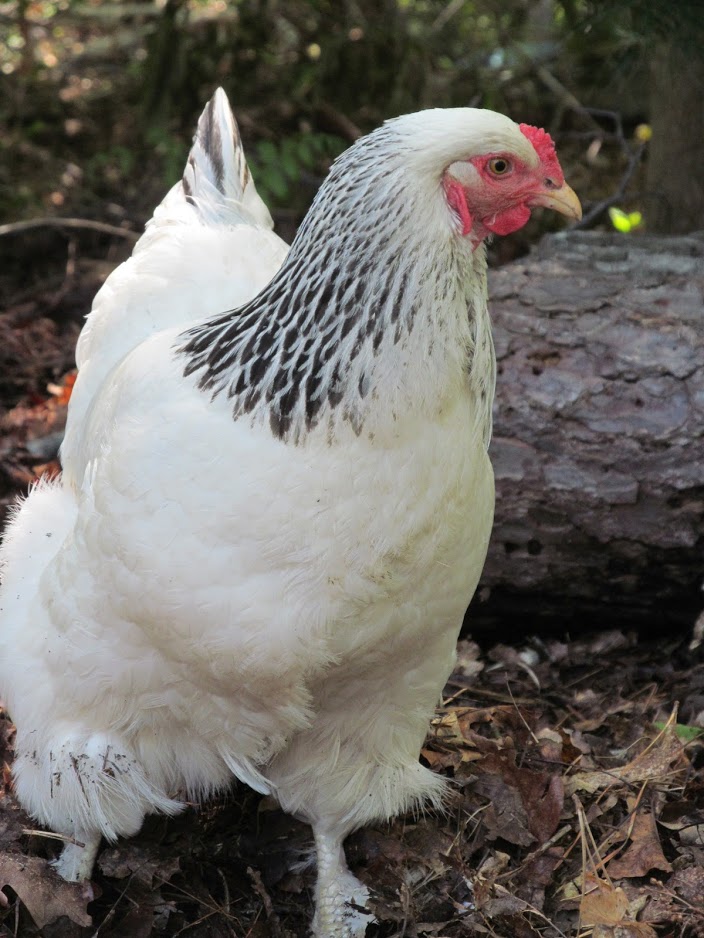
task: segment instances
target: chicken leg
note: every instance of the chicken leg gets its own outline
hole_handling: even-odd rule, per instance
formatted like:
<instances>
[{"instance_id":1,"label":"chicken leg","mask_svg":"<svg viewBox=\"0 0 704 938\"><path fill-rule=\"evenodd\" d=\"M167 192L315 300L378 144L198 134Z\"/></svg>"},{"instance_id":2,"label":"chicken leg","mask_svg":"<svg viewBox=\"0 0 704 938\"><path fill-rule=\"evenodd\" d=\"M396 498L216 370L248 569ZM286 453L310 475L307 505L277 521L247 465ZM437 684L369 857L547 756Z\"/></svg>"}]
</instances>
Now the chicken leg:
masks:
<instances>
[{"instance_id":1,"label":"chicken leg","mask_svg":"<svg viewBox=\"0 0 704 938\"><path fill-rule=\"evenodd\" d=\"M375 921L374 916L365 909L370 894L367 888L348 869L342 845L342 838L324 829L314 827L314 836L317 855L318 875L316 890L316 908L313 923L313 938L364 938L367 925Z\"/></svg>"},{"instance_id":2,"label":"chicken leg","mask_svg":"<svg viewBox=\"0 0 704 938\"><path fill-rule=\"evenodd\" d=\"M78 832L74 838L75 842L66 842L60 855L52 864L57 873L68 882L83 882L90 879L94 864L101 841L101 832Z\"/></svg>"}]
</instances>

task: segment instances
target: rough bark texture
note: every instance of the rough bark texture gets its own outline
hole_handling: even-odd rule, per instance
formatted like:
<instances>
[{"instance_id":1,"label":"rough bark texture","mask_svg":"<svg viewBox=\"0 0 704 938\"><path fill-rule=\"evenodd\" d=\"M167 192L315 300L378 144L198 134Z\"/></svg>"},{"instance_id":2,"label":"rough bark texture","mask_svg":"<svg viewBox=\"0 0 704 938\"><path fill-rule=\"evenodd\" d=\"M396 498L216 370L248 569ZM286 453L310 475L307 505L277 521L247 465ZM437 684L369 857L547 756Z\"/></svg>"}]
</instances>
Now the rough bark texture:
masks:
<instances>
[{"instance_id":1,"label":"rough bark texture","mask_svg":"<svg viewBox=\"0 0 704 938\"><path fill-rule=\"evenodd\" d=\"M704 57L699 43L689 43L685 49L679 40L657 46L651 61L651 118L653 137L649 145L647 172L646 219L650 230L673 234L688 233L701 228L704 217L704 175L701 168L701 142L704 135Z\"/></svg>"},{"instance_id":2,"label":"rough bark texture","mask_svg":"<svg viewBox=\"0 0 704 938\"><path fill-rule=\"evenodd\" d=\"M704 236L669 238L608 235L581 232L547 238L531 256L493 272L490 284L499 370L493 454L497 483L496 523L479 597L472 610L472 627L512 618L520 629L548 621L568 629L577 625L693 623L702 601L700 589L704 567Z\"/></svg>"}]
</instances>

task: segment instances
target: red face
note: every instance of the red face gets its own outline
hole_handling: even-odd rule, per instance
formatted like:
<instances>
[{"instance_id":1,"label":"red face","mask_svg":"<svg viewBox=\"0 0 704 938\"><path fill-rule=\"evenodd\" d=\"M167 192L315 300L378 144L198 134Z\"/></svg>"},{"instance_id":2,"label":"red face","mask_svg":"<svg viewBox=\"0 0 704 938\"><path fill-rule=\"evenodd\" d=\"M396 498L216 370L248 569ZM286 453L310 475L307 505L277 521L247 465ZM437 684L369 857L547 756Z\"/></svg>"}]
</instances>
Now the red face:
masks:
<instances>
[{"instance_id":1,"label":"red face","mask_svg":"<svg viewBox=\"0 0 704 938\"><path fill-rule=\"evenodd\" d=\"M489 234L506 235L521 228L529 220L532 207L545 206L574 218L581 218L581 208L574 192L567 186L550 137L545 131L522 124L519 128L532 144L538 158L532 165L512 152L494 152L471 158L463 164L453 164L445 174L443 182L448 204L459 218L462 234L470 236L477 245Z\"/></svg>"}]
</instances>

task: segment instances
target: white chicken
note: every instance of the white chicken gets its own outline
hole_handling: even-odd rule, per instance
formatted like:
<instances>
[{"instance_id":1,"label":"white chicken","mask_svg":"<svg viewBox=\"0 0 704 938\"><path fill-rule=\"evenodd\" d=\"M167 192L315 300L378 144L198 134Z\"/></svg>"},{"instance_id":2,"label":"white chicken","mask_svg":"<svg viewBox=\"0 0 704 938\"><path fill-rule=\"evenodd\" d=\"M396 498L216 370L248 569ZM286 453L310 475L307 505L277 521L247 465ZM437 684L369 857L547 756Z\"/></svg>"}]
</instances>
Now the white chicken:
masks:
<instances>
[{"instance_id":1,"label":"white chicken","mask_svg":"<svg viewBox=\"0 0 704 938\"><path fill-rule=\"evenodd\" d=\"M252 183L225 93L219 90L205 109L182 181L166 196L133 253L100 290L77 346L79 373L69 411L61 480L36 486L15 513L4 540L0 628L0 689L17 726L15 783L18 800L38 821L72 838L55 865L66 880L89 879L100 840L133 835L149 812L173 813L239 778L312 825L318 864L314 933L322 938L364 935L368 892L347 868L341 844L351 829L427 802L441 803L445 783L417 761L427 724L453 663L456 638L484 562L493 516L493 477L488 455L495 367L486 299L485 237L518 229L538 205L578 218L579 202L565 181L548 134L487 110L430 110L393 119L351 147L333 166L288 253Z\"/></svg>"}]
</instances>

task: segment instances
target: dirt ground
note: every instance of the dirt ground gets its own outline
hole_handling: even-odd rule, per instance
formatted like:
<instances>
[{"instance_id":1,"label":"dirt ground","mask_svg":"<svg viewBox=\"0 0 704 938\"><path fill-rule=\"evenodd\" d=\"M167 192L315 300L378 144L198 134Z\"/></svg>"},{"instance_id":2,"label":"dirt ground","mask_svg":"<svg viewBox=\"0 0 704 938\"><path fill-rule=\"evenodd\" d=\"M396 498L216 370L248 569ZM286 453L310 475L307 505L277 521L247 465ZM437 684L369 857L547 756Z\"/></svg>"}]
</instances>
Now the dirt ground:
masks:
<instances>
[{"instance_id":1,"label":"dirt ground","mask_svg":"<svg viewBox=\"0 0 704 938\"><path fill-rule=\"evenodd\" d=\"M426 764L454 781L446 813L404 818L353 834L346 847L352 869L373 889L378 926L369 926L369 936L456 936L640 938L702 938L704 931L704 674L701 649L690 647L691 635L664 635L656 641L610 629L607 610L593 635L571 634L568 620L562 636L525 636L508 644L511 622L503 635L475 635L460 642L458 663L421 755ZM135 938L185 935L212 938L281 938L306 935L312 912L313 869L309 863L310 831L241 784L216 802L190 807L177 819L150 818L135 839L102 846L90 897L83 888L61 882L46 863L60 848L21 813L11 796L12 726L6 714L0 721L0 760L4 761L0 846L0 936ZM42 474L59 472L57 453L72 381L73 351L81 319L102 279L130 246L128 241L102 251L100 262L83 259L76 251L58 264L51 282L29 275L22 289L4 283L5 312L0 317L0 525L13 499Z\"/></svg>"}]
</instances>

